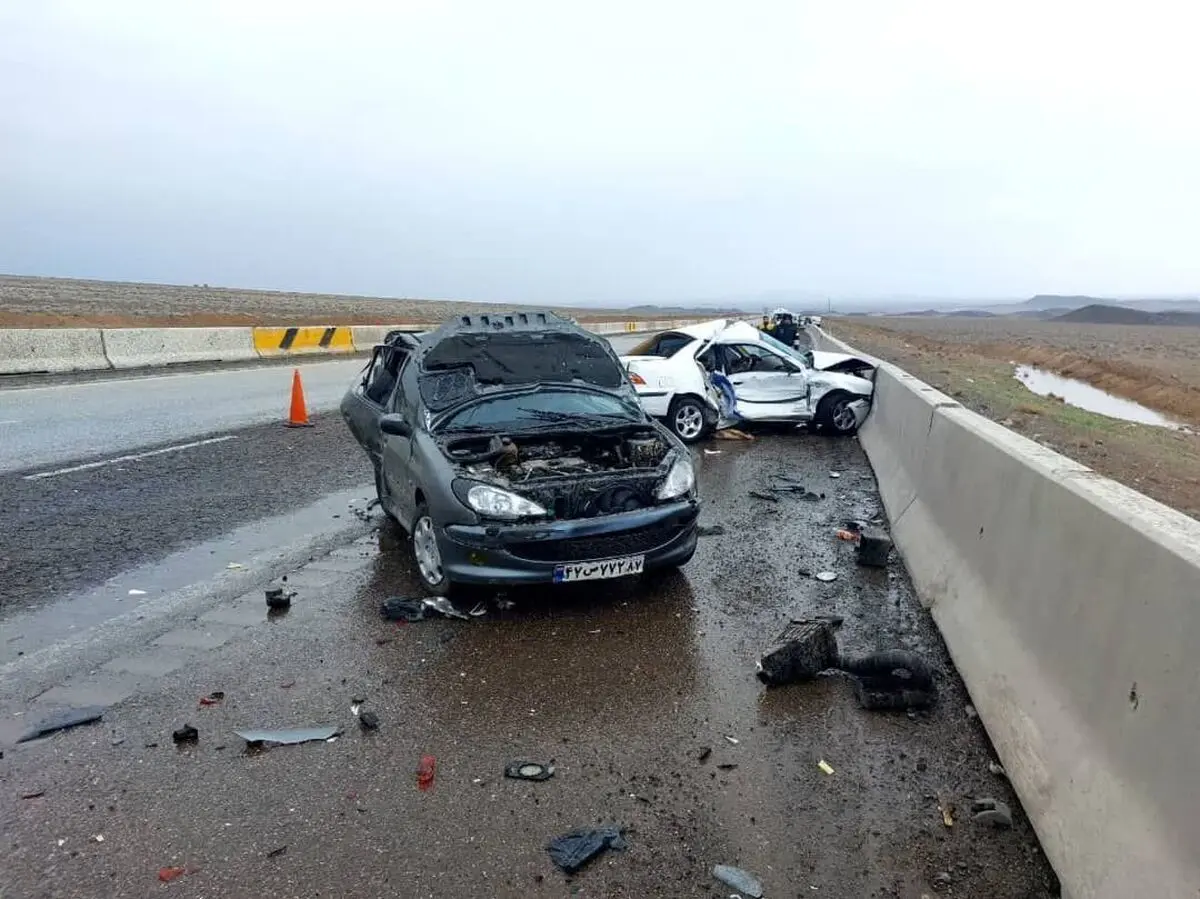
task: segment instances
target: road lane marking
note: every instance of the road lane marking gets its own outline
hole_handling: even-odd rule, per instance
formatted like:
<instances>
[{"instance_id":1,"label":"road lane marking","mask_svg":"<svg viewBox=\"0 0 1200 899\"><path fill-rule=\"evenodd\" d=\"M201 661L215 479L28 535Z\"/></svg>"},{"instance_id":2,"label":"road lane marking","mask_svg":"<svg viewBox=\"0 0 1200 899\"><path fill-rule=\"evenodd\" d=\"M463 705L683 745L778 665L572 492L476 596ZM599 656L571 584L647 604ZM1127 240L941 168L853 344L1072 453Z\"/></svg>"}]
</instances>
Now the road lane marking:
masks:
<instances>
[{"instance_id":1,"label":"road lane marking","mask_svg":"<svg viewBox=\"0 0 1200 899\"><path fill-rule=\"evenodd\" d=\"M211 438L175 445L141 453L126 455L109 459L23 476L23 480L34 480L48 478L83 471L95 469L124 462L135 461L170 453L218 443L230 440L237 439L237 435L227 435L219 437Z\"/></svg>"}]
</instances>

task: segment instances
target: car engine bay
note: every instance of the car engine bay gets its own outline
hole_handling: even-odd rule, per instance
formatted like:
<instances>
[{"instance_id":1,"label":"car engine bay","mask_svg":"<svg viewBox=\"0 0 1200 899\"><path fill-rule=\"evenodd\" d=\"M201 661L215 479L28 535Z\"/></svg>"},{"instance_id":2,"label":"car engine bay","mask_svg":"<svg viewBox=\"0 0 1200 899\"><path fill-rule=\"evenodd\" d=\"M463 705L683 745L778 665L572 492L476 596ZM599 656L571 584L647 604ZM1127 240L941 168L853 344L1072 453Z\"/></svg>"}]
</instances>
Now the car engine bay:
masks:
<instances>
[{"instance_id":1,"label":"car engine bay","mask_svg":"<svg viewBox=\"0 0 1200 899\"><path fill-rule=\"evenodd\" d=\"M656 506L654 491L664 472L663 461L673 454L669 443L651 428L640 428L630 431L593 434L568 433L531 435L520 439L502 435L451 438L443 445L446 456L459 465L464 476L515 491L544 505L556 519L591 517Z\"/></svg>"}]
</instances>

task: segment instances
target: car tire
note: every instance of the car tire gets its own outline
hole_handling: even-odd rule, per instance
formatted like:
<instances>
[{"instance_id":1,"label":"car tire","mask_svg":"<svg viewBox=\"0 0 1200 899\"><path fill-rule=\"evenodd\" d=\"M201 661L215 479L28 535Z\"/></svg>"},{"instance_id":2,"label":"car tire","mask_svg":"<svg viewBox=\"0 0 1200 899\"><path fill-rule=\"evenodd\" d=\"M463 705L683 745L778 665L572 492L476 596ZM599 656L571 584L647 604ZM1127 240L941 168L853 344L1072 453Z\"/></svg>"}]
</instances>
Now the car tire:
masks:
<instances>
[{"instance_id":1,"label":"car tire","mask_svg":"<svg viewBox=\"0 0 1200 899\"><path fill-rule=\"evenodd\" d=\"M375 485L379 506L387 518L391 521L398 524L399 522L397 518L389 508L388 501L388 494L384 483L381 465L375 464L374 469Z\"/></svg>"},{"instance_id":2,"label":"car tire","mask_svg":"<svg viewBox=\"0 0 1200 899\"><path fill-rule=\"evenodd\" d=\"M859 398L845 391L835 391L822 398L818 405L814 418L815 423L825 431L840 436L845 436L854 433L857 429L857 421L852 409L847 408Z\"/></svg>"},{"instance_id":3,"label":"car tire","mask_svg":"<svg viewBox=\"0 0 1200 899\"><path fill-rule=\"evenodd\" d=\"M677 396L670 405L667 418L667 427L686 444L693 444L704 438L710 429L709 415L704 402L692 395Z\"/></svg>"},{"instance_id":4,"label":"car tire","mask_svg":"<svg viewBox=\"0 0 1200 899\"><path fill-rule=\"evenodd\" d=\"M450 597L455 587L443 571L440 553L436 538L436 527L425 503L421 503L417 508L411 532L413 559L417 575L424 589L433 595Z\"/></svg>"}]
</instances>

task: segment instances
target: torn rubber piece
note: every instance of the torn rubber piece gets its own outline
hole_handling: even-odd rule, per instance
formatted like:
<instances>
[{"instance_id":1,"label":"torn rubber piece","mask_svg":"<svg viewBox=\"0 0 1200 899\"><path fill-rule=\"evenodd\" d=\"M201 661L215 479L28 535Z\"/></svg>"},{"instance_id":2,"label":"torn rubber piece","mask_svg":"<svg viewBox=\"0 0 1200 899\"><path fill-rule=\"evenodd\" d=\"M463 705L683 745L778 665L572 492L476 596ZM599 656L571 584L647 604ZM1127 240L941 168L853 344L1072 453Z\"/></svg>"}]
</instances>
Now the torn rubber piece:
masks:
<instances>
[{"instance_id":1,"label":"torn rubber piece","mask_svg":"<svg viewBox=\"0 0 1200 899\"><path fill-rule=\"evenodd\" d=\"M872 688L859 679L855 681L855 697L864 710L880 711L921 710L931 708L936 700L936 694L927 690L898 689L894 688Z\"/></svg>"},{"instance_id":2,"label":"torn rubber piece","mask_svg":"<svg viewBox=\"0 0 1200 899\"><path fill-rule=\"evenodd\" d=\"M920 656L907 650L888 650L857 657L843 659L839 666L842 670L857 676L871 689L890 689L929 690L934 686L933 668Z\"/></svg>"},{"instance_id":3,"label":"torn rubber piece","mask_svg":"<svg viewBox=\"0 0 1200 899\"><path fill-rule=\"evenodd\" d=\"M338 735L340 730L335 726L313 727L271 730L239 730L234 733L250 744L272 743L286 745L292 745L310 742L327 740Z\"/></svg>"},{"instance_id":4,"label":"torn rubber piece","mask_svg":"<svg viewBox=\"0 0 1200 899\"><path fill-rule=\"evenodd\" d=\"M102 718L104 707L100 706L87 706L62 710L50 714L17 739L17 743L29 741L55 732L98 721Z\"/></svg>"},{"instance_id":5,"label":"torn rubber piece","mask_svg":"<svg viewBox=\"0 0 1200 899\"><path fill-rule=\"evenodd\" d=\"M757 665L757 678L768 685L778 685L814 679L823 671L836 666L838 662L838 649L834 630L842 623L842 619L835 617L795 619L781 632L774 642L774 646L763 655Z\"/></svg>"},{"instance_id":6,"label":"torn rubber piece","mask_svg":"<svg viewBox=\"0 0 1200 899\"><path fill-rule=\"evenodd\" d=\"M607 849L622 850L628 847L622 835L622 828L615 826L577 829L554 839L546 847L548 854L555 865L569 875L577 872L595 857Z\"/></svg>"},{"instance_id":7,"label":"torn rubber piece","mask_svg":"<svg viewBox=\"0 0 1200 899\"><path fill-rule=\"evenodd\" d=\"M555 769L553 764L544 764L536 762L519 760L509 763L505 768L504 775L509 778L536 781L542 781L547 780L554 775Z\"/></svg>"},{"instance_id":8,"label":"torn rubber piece","mask_svg":"<svg viewBox=\"0 0 1200 899\"><path fill-rule=\"evenodd\" d=\"M290 608L291 602L295 595L295 591L289 591L282 587L277 586L265 589L265 598L268 608L272 610L281 610Z\"/></svg>"},{"instance_id":9,"label":"torn rubber piece","mask_svg":"<svg viewBox=\"0 0 1200 899\"><path fill-rule=\"evenodd\" d=\"M759 880L742 869L733 866L723 865L718 865L713 868L713 876L727 886L752 899L760 899L763 895L763 887Z\"/></svg>"},{"instance_id":10,"label":"torn rubber piece","mask_svg":"<svg viewBox=\"0 0 1200 899\"><path fill-rule=\"evenodd\" d=\"M390 597L381 602L381 613L383 618L390 621L397 621L418 622L425 619L425 607L423 601L397 597Z\"/></svg>"}]
</instances>

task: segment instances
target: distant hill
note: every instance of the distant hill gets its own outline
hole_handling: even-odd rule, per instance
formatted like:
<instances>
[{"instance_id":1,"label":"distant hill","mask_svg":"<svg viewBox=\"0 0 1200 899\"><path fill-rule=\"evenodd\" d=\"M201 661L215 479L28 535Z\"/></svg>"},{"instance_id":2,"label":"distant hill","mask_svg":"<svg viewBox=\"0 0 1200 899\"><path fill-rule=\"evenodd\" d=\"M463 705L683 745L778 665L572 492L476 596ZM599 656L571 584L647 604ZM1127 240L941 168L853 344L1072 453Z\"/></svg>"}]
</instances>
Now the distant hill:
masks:
<instances>
[{"instance_id":1,"label":"distant hill","mask_svg":"<svg viewBox=\"0 0 1200 899\"><path fill-rule=\"evenodd\" d=\"M1130 325L1167 325L1200 326L1200 313L1175 311L1165 312L1152 312L1122 306L1094 303L1054 317L1053 321L1076 323Z\"/></svg>"}]
</instances>

